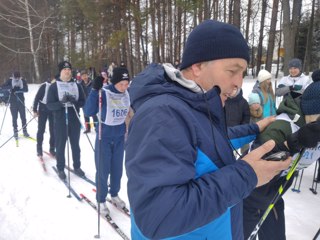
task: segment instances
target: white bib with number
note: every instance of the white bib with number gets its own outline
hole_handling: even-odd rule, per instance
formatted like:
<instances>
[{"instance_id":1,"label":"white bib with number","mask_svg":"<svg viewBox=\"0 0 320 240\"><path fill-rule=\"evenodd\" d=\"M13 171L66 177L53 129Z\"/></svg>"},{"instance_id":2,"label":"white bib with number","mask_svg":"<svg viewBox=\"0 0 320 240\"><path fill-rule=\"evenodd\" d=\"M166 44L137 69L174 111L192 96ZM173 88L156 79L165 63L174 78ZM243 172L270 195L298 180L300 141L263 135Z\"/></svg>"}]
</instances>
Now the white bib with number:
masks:
<instances>
[{"instance_id":1,"label":"white bib with number","mask_svg":"<svg viewBox=\"0 0 320 240\"><path fill-rule=\"evenodd\" d=\"M67 82L57 81L57 82L58 97L60 102L65 95L70 95L74 97L77 101L79 99L79 95L77 83L75 82Z\"/></svg>"},{"instance_id":2,"label":"white bib with number","mask_svg":"<svg viewBox=\"0 0 320 240\"><path fill-rule=\"evenodd\" d=\"M106 118L104 122L106 125L113 126L119 125L123 124L127 115L129 111L130 104L130 100L128 92L126 91L123 93L116 93L112 92L108 89L101 88L105 91L106 97L106 103L107 101L106 108Z\"/></svg>"}]
</instances>

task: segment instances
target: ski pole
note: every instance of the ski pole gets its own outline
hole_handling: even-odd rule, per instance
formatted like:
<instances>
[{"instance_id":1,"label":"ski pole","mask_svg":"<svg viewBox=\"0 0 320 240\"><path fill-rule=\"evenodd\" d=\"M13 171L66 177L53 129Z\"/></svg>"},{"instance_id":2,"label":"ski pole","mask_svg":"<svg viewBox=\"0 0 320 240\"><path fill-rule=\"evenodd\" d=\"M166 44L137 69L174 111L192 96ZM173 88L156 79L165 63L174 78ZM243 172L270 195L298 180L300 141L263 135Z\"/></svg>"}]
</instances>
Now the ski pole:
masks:
<instances>
[{"instance_id":1,"label":"ski pole","mask_svg":"<svg viewBox=\"0 0 320 240\"><path fill-rule=\"evenodd\" d=\"M64 104L65 108L65 113L66 123L65 121L66 125L66 132L67 148L67 158L68 174L68 187L69 193L67 197L70 198L71 198L71 194L70 177L70 167L69 150L69 146L68 129L68 103L66 103Z\"/></svg>"},{"instance_id":2,"label":"ski pole","mask_svg":"<svg viewBox=\"0 0 320 240\"><path fill-rule=\"evenodd\" d=\"M101 155L101 145L102 127L101 122L102 96L102 91L100 88L99 93L99 107L98 122L99 120L98 127L98 142L99 140L98 149L99 150L98 153L99 153L98 158L98 162L97 166L98 170L97 185L97 193L99 201L100 199L100 171L101 173L100 166L100 162L102 158ZM98 201L98 234L94 236L96 237L94 238L100 238L100 204Z\"/></svg>"},{"instance_id":3,"label":"ski pole","mask_svg":"<svg viewBox=\"0 0 320 240\"><path fill-rule=\"evenodd\" d=\"M18 132L22 130L23 128L27 127L27 126L31 121L35 119L35 117L32 118L23 126L18 130ZM13 134L7 141L3 143L0 147L1 148L15 136Z\"/></svg>"},{"instance_id":4,"label":"ski pole","mask_svg":"<svg viewBox=\"0 0 320 240\"><path fill-rule=\"evenodd\" d=\"M314 174L312 182L312 186L311 186L310 190L313 194L317 194L317 186L316 175L318 164L319 159L318 161L317 159L315 166Z\"/></svg>"},{"instance_id":5,"label":"ski pole","mask_svg":"<svg viewBox=\"0 0 320 240\"><path fill-rule=\"evenodd\" d=\"M304 169L302 169L301 175L298 187L298 190L296 191L300 192L300 189L303 176L304 172Z\"/></svg>"},{"instance_id":6,"label":"ski pole","mask_svg":"<svg viewBox=\"0 0 320 240\"><path fill-rule=\"evenodd\" d=\"M84 129L84 127L81 121L80 116L79 116L77 111L73 103L72 106L79 121L81 128L82 129ZM87 134L86 132L85 134L88 140L93 151L95 151L95 150L90 139Z\"/></svg>"},{"instance_id":7,"label":"ski pole","mask_svg":"<svg viewBox=\"0 0 320 240\"><path fill-rule=\"evenodd\" d=\"M256 225L254 229L250 235L248 239L249 240L254 240L258 232L265 220L269 214L280 197L281 197L284 190L286 186L291 178L297 167L300 160L303 155L304 151L304 147L303 149L301 149L296 158L293 162L286 176L285 181L279 188L278 191L273 198L270 203L268 207L259 221Z\"/></svg>"},{"instance_id":8,"label":"ski pole","mask_svg":"<svg viewBox=\"0 0 320 240\"><path fill-rule=\"evenodd\" d=\"M9 106L11 97L11 94L9 94L9 98L8 99L7 104L4 115L2 122L0 132L0 136L1 134L4 122L6 116L7 110Z\"/></svg>"}]
</instances>

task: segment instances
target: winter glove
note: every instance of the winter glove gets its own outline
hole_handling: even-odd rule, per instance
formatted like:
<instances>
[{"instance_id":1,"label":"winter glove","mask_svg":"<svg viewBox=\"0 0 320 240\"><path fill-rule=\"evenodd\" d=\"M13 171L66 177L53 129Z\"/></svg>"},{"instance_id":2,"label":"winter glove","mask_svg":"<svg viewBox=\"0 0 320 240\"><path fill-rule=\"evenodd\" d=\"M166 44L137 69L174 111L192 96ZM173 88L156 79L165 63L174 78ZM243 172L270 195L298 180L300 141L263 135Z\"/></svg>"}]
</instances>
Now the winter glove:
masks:
<instances>
[{"instance_id":1,"label":"winter glove","mask_svg":"<svg viewBox=\"0 0 320 240\"><path fill-rule=\"evenodd\" d=\"M298 91L302 89L302 85L293 85L289 87L290 89L290 91Z\"/></svg>"},{"instance_id":2,"label":"winter glove","mask_svg":"<svg viewBox=\"0 0 320 240\"><path fill-rule=\"evenodd\" d=\"M314 122L309 123L302 127L296 132L292 134L287 137L287 144L291 153L295 153L299 152L302 148L312 148L317 146L318 142L320 142L320 122L319 120Z\"/></svg>"},{"instance_id":3,"label":"winter glove","mask_svg":"<svg viewBox=\"0 0 320 240\"><path fill-rule=\"evenodd\" d=\"M68 95L67 97L69 102L73 103L73 104L77 102L75 97L72 95Z\"/></svg>"},{"instance_id":4,"label":"winter glove","mask_svg":"<svg viewBox=\"0 0 320 240\"><path fill-rule=\"evenodd\" d=\"M12 88L12 92L15 92L20 90L20 87L16 86Z\"/></svg>"},{"instance_id":5,"label":"winter glove","mask_svg":"<svg viewBox=\"0 0 320 240\"><path fill-rule=\"evenodd\" d=\"M61 102L62 103L64 104L68 102L73 103L77 102L76 101L75 97L71 95L67 94L65 94L62 99Z\"/></svg>"},{"instance_id":6,"label":"winter glove","mask_svg":"<svg viewBox=\"0 0 320 240\"><path fill-rule=\"evenodd\" d=\"M100 90L102 88L104 79L102 76L99 76L94 79L92 87L96 90Z\"/></svg>"}]
</instances>

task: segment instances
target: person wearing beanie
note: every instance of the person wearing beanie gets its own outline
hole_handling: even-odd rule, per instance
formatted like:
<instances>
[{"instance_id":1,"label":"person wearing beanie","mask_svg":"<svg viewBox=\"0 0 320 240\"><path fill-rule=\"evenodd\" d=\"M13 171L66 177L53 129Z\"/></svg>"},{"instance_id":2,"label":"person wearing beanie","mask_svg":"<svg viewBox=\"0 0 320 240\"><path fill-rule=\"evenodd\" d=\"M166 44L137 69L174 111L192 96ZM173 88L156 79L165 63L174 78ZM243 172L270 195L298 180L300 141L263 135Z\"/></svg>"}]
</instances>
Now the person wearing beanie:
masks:
<instances>
[{"instance_id":1,"label":"person wearing beanie","mask_svg":"<svg viewBox=\"0 0 320 240\"><path fill-rule=\"evenodd\" d=\"M89 94L84 109L85 116L93 116L100 112L100 122L101 126L98 127L98 132L96 136L95 149L96 179L96 189L97 187L96 199L104 215L109 214L109 210L106 205L106 200L108 193L110 193L112 203L121 209L125 207L125 202L119 197L119 193L121 185L121 180L123 169L124 143L127 130L125 121L129 112L130 102L129 94L127 90L129 85L130 79L128 71L126 68L116 67L113 72L110 85L103 86L104 78L101 76L97 77L93 82L92 90ZM99 103L101 101L101 108L100 110ZM108 178L109 180L110 187L108 184Z\"/></svg>"},{"instance_id":2,"label":"person wearing beanie","mask_svg":"<svg viewBox=\"0 0 320 240\"><path fill-rule=\"evenodd\" d=\"M250 93L248 97L248 101L250 113L250 122L253 123L257 122L262 119L262 115L263 111L262 109L260 97L258 93Z\"/></svg>"},{"instance_id":3,"label":"person wearing beanie","mask_svg":"<svg viewBox=\"0 0 320 240\"><path fill-rule=\"evenodd\" d=\"M83 89L86 100L88 96L92 89L92 86L93 82L89 77L88 73L85 69L80 72L81 76L81 85ZM85 125L85 131L82 133L86 134L91 132L91 128L90 117L92 117L93 121L93 125L94 125L96 130L97 130L98 118L96 115L88 116L84 115Z\"/></svg>"},{"instance_id":4,"label":"person wearing beanie","mask_svg":"<svg viewBox=\"0 0 320 240\"><path fill-rule=\"evenodd\" d=\"M32 109L33 109L33 114L35 118L38 118L38 122L37 139L36 137L37 143L36 147L37 155L38 157L43 160L43 143L44 135L46 127L47 119L49 123L49 131L50 135L49 142L49 152L54 158L56 154L55 149L54 123L54 121L52 111L49 111L47 107L47 102L48 90L51 84L50 76L39 88L35 96Z\"/></svg>"},{"instance_id":5,"label":"person wearing beanie","mask_svg":"<svg viewBox=\"0 0 320 240\"><path fill-rule=\"evenodd\" d=\"M54 83L51 84L48 90L47 99L47 108L53 113L55 128L55 132L56 154L58 175L60 179L64 180L66 179L66 175L64 171L65 165L65 147L67 141L69 138L72 152L73 167L76 174L83 177L85 174L81 168L79 139L80 141L80 133L81 125L79 115L80 108L84 106L85 100L85 96L82 87L72 77L72 67L70 62L66 61L63 61L58 64L58 69L60 72L59 76Z\"/></svg>"},{"instance_id":6,"label":"person wearing beanie","mask_svg":"<svg viewBox=\"0 0 320 240\"><path fill-rule=\"evenodd\" d=\"M128 180L127 189L131 212L131 239L243 239L242 208L242 200L256 187L266 183L279 171L288 167L291 160L269 164L260 162L261 157L275 146L270 142L237 160L233 153L233 149L238 149L255 138L257 134L273 121L274 117L265 118L257 123L241 125L227 128L224 107L226 100L237 96L242 86L243 76L249 60L249 48L239 29L232 25L213 20L205 20L193 29L186 41L181 63L180 70L168 63L161 64L153 63L134 78L129 89L131 105L134 115L130 123L126 148L125 163Z\"/></svg>"},{"instance_id":7,"label":"person wearing beanie","mask_svg":"<svg viewBox=\"0 0 320 240\"><path fill-rule=\"evenodd\" d=\"M302 73L302 63L300 59L294 58L289 61L288 66L289 70L289 74L288 76L284 76L279 82L277 87L275 91L275 95L279 97L283 96L285 97L289 95L289 94L294 98L301 96L301 95L307 87L311 82L311 81L308 76L304 75L304 73Z\"/></svg>"},{"instance_id":8,"label":"person wearing beanie","mask_svg":"<svg viewBox=\"0 0 320 240\"><path fill-rule=\"evenodd\" d=\"M263 118L276 115L275 97L271 81L272 77L271 73L268 71L263 69L259 71L256 84L254 86L252 92L254 93L258 93L260 98L261 105L263 112L262 118Z\"/></svg>"},{"instance_id":9,"label":"person wearing beanie","mask_svg":"<svg viewBox=\"0 0 320 240\"><path fill-rule=\"evenodd\" d=\"M269 154L281 151L289 152L294 160L301 149L307 149L298 163L297 170L300 170L309 166L320 157L320 106L320 94L320 82L314 82L308 86L300 97L293 98L290 94L281 102L277 111L276 121L270 124L257 138L252 145L251 151L272 138L277 144ZM260 187L256 188L244 202L244 236L246 240L249 236L258 222L279 190L279 188L286 180L287 170L277 176L268 183ZM280 239L286 239L285 226L284 199L281 197L274 205L272 209L262 225L258 233L259 240ZM293 176L289 181L281 195L285 194L286 190L289 189L293 181Z\"/></svg>"},{"instance_id":10,"label":"person wearing beanie","mask_svg":"<svg viewBox=\"0 0 320 240\"><path fill-rule=\"evenodd\" d=\"M7 90L10 91L9 99L10 105L10 110L12 117L12 122L14 137L17 141L19 137L18 132L18 122L17 124L18 114L19 114L21 121L23 132L24 137L30 137L29 132L28 134L27 127L25 105L25 100L24 93L28 92L28 85L26 80L22 78L19 71L14 71L12 75L2 86L2 88Z\"/></svg>"}]
</instances>

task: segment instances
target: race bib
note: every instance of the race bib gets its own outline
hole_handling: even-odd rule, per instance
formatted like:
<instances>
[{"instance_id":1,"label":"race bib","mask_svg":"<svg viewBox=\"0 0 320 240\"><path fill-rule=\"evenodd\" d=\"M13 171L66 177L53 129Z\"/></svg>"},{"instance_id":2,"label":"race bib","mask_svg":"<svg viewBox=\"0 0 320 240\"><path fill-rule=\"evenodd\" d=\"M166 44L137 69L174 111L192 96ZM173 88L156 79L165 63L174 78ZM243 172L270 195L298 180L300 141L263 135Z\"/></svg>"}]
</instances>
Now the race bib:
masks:
<instances>
[{"instance_id":1,"label":"race bib","mask_svg":"<svg viewBox=\"0 0 320 240\"><path fill-rule=\"evenodd\" d=\"M304 151L303 155L300 160L297 166L296 170L300 170L306 168L315 162L320 156L320 143L314 148L309 148ZM286 169L281 175L282 176L286 176L289 170L289 169ZM294 161L298 155L299 154L295 154L292 158ZM290 166L289 168L292 166L290 164Z\"/></svg>"},{"instance_id":2,"label":"race bib","mask_svg":"<svg viewBox=\"0 0 320 240\"><path fill-rule=\"evenodd\" d=\"M113 126L119 125L123 124L127 115L129 111L130 104L130 100L129 95L127 91L124 93L114 93L109 90L110 89L103 89L106 95L106 103L107 101L106 108L106 118L104 122L106 125Z\"/></svg>"},{"instance_id":3,"label":"race bib","mask_svg":"<svg viewBox=\"0 0 320 240\"><path fill-rule=\"evenodd\" d=\"M77 100L79 99L79 95L77 83L75 82L67 82L57 81L56 84L57 82L58 96L60 102L64 96L67 95L72 95Z\"/></svg>"}]
</instances>

